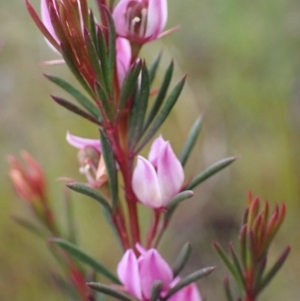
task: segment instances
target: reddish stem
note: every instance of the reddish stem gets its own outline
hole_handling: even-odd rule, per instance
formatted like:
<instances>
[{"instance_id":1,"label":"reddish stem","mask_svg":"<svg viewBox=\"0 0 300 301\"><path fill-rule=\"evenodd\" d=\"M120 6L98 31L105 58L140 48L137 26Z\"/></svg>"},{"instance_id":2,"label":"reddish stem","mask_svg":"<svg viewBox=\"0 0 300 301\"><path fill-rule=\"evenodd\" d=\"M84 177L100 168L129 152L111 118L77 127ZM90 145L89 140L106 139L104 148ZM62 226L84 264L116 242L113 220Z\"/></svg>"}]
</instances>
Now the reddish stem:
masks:
<instances>
[{"instance_id":1,"label":"reddish stem","mask_svg":"<svg viewBox=\"0 0 300 301\"><path fill-rule=\"evenodd\" d=\"M161 214L160 213L158 210L154 210L154 220L152 225L148 233L147 238L146 249L149 249L151 246L156 235L158 228L160 217Z\"/></svg>"}]
</instances>

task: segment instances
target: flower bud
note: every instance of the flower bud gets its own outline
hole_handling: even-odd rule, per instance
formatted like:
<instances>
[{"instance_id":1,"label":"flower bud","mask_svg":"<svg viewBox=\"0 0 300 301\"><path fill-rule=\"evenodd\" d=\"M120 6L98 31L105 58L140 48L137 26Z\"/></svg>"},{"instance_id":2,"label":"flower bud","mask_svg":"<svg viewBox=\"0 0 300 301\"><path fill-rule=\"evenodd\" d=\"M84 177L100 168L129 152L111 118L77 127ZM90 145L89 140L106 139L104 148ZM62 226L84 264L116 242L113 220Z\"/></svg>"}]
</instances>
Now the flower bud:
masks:
<instances>
[{"instance_id":1,"label":"flower bud","mask_svg":"<svg viewBox=\"0 0 300 301\"><path fill-rule=\"evenodd\" d=\"M114 9L113 13L113 17L115 21L116 30L119 35L137 43L144 43L159 38L160 35L167 22L167 0L121 0Z\"/></svg>"},{"instance_id":2,"label":"flower bud","mask_svg":"<svg viewBox=\"0 0 300 301\"><path fill-rule=\"evenodd\" d=\"M140 156L138 158L138 162L133 174L132 185L134 191L138 199L145 205L152 208L156 208L165 207L171 200L174 196L180 192L184 179L184 172L180 162L174 153L168 141L165 141L161 136L153 142L149 155L148 160Z\"/></svg>"},{"instance_id":3,"label":"flower bud","mask_svg":"<svg viewBox=\"0 0 300 301\"><path fill-rule=\"evenodd\" d=\"M131 60L131 49L130 44L128 40L124 38L118 37L116 40L116 50L117 56L116 54L117 62L116 60L117 66L117 70L119 85L120 86L122 85L123 81L128 70L130 66Z\"/></svg>"},{"instance_id":4,"label":"flower bud","mask_svg":"<svg viewBox=\"0 0 300 301\"><path fill-rule=\"evenodd\" d=\"M8 161L10 165L9 176L13 184L15 190L18 196L22 199L30 203L31 203L38 199L45 200L46 191L46 187L44 175L43 171L39 164L26 152L21 153L22 158L25 163L25 167L20 163L16 157L12 156L8 156Z\"/></svg>"}]
</instances>

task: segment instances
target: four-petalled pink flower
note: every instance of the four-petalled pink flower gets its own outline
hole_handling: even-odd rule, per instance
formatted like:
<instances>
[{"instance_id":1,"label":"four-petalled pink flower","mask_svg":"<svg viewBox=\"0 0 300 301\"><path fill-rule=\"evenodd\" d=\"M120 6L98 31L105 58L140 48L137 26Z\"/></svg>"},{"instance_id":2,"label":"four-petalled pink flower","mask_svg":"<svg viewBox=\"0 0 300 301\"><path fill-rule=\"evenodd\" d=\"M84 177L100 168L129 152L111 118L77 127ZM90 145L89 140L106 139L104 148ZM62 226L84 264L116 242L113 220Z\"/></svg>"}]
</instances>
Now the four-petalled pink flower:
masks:
<instances>
[{"instance_id":1,"label":"four-petalled pink flower","mask_svg":"<svg viewBox=\"0 0 300 301\"><path fill-rule=\"evenodd\" d=\"M180 192L184 179L184 173L182 165L174 153L169 142L164 140L161 136L155 140L152 145L149 153L148 160L139 155L137 165L133 173L132 183L132 187L138 199L145 205L152 208L158 208L165 207L171 200L174 196Z\"/></svg>"},{"instance_id":2,"label":"four-petalled pink flower","mask_svg":"<svg viewBox=\"0 0 300 301\"><path fill-rule=\"evenodd\" d=\"M142 44L159 38L167 22L167 0L121 0L114 9L113 14L117 33L121 36L126 38L134 42Z\"/></svg>"},{"instance_id":3,"label":"four-petalled pink flower","mask_svg":"<svg viewBox=\"0 0 300 301\"><path fill-rule=\"evenodd\" d=\"M161 296L165 296L172 287L178 283L179 279L178 277L174 279L172 270L166 261L161 256L156 249L143 250L139 248L141 255L137 258L132 248L126 251L118 265L117 269L117 273L120 280L129 294L141 301L146 301L150 300L153 283L158 280L162 282L163 284ZM193 283L188 285L172 296L171 296L169 300L174 301L201 301L201 297L195 284Z\"/></svg>"}]
</instances>

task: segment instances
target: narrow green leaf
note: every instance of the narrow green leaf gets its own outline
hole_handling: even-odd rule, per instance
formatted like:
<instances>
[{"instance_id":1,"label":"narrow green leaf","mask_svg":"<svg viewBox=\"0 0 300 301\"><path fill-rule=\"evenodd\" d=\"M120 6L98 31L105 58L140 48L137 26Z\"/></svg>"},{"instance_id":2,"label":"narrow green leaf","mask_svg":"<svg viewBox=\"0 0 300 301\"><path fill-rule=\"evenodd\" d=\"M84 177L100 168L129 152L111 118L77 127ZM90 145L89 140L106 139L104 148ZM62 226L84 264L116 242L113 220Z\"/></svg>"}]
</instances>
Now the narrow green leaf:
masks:
<instances>
[{"instance_id":1,"label":"narrow green leaf","mask_svg":"<svg viewBox=\"0 0 300 301\"><path fill-rule=\"evenodd\" d=\"M88 196L92 198L101 204L106 211L110 214L112 214L112 210L110 206L104 196L98 191L84 184L80 183L70 183L66 186L73 190L81 194Z\"/></svg>"},{"instance_id":2,"label":"narrow green leaf","mask_svg":"<svg viewBox=\"0 0 300 301\"><path fill-rule=\"evenodd\" d=\"M116 164L111 144L106 133L104 129L100 129L100 134L102 150L102 154L104 159L107 172L110 191L112 199L112 204L113 210L115 210L118 204L118 181L117 177Z\"/></svg>"},{"instance_id":3,"label":"narrow green leaf","mask_svg":"<svg viewBox=\"0 0 300 301\"><path fill-rule=\"evenodd\" d=\"M181 202L192 197L193 197L194 193L192 192L194 191L188 190L181 192L174 197L167 206L167 210L170 211L172 210Z\"/></svg>"},{"instance_id":4,"label":"narrow green leaf","mask_svg":"<svg viewBox=\"0 0 300 301\"><path fill-rule=\"evenodd\" d=\"M174 63L172 60L169 66L166 71L163 81L155 101L153 106L149 114L146 122L143 128L143 132L145 132L157 114L161 106L166 95L172 78L174 67Z\"/></svg>"},{"instance_id":5,"label":"narrow green leaf","mask_svg":"<svg viewBox=\"0 0 300 301\"><path fill-rule=\"evenodd\" d=\"M150 82L149 73L144 63L142 69L141 75L142 74L141 84L140 89L136 92L130 118L130 132L129 137L130 141L130 149L133 149L139 139L141 134L147 108L148 104L150 89Z\"/></svg>"},{"instance_id":6,"label":"narrow green leaf","mask_svg":"<svg viewBox=\"0 0 300 301\"><path fill-rule=\"evenodd\" d=\"M110 85L109 78L110 74L109 76L110 71L109 70L109 66L107 54L107 48L103 31L101 27L97 25L96 29L97 39L97 43L96 48L101 62L102 72L104 80L104 84L107 90Z\"/></svg>"},{"instance_id":7,"label":"narrow green leaf","mask_svg":"<svg viewBox=\"0 0 300 301\"><path fill-rule=\"evenodd\" d=\"M155 78L157 69L161 59L162 55L162 51L159 52L159 53L154 59L151 63L149 67L149 73L150 83L153 83L153 81Z\"/></svg>"},{"instance_id":8,"label":"narrow green leaf","mask_svg":"<svg viewBox=\"0 0 300 301\"><path fill-rule=\"evenodd\" d=\"M54 283L61 292L65 294L70 298L73 300L76 300L81 297L79 296L77 291L76 291L75 287L72 286L71 283L70 283L64 279L59 275L52 275L52 280L53 278Z\"/></svg>"},{"instance_id":9,"label":"narrow green leaf","mask_svg":"<svg viewBox=\"0 0 300 301\"><path fill-rule=\"evenodd\" d=\"M177 84L172 91L168 97L164 106L154 121L147 133L144 139L136 152L137 153L150 141L156 132L160 127L168 116L171 110L177 101L183 88L185 82L186 76L184 76Z\"/></svg>"},{"instance_id":10,"label":"narrow green leaf","mask_svg":"<svg viewBox=\"0 0 300 301\"><path fill-rule=\"evenodd\" d=\"M112 98L113 88L113 76L115 67L116 49L116 35L114 21L110 12L107 7L103 6L103 10L105 15L108 26L108 71L107 69L108 73L107 75L108 79L108 85L107 87L110 95Z\"/></svg>"},{"instance_id":11,"label":"narrow green leaf","mask_svg":"<svg viewBox=\"0 0 300 301\"><path fill-rule=\"evenodd\" d=\"M269 271L264 277L261 282L257 291L260 292L265 288L277 273L280 269L286 260L291 250L290 246L288 246L282 253L279 258L273 266Z\"/></svg>"},{"instance_id":12,"label":"narrow green leaf","mask_svg":"<svg viewBox=\"0 0 300 301\"><path fill-rule=\"evenodd\" d=\"M237 281L238 281L238 277L237 273L233 264L226 254L223 249L217 242L213 242L213 245L218 254L223 262L229 270L235 279Z\"/></svg>"},{"instance_id":13,"label":"narrow green leaf","mask_svg":"<svg viewBox=\"0 0 300 301\"><path fill-rule=\"evenodd\" d=\"M194 188L201 183L212 176L226 167L232 163L238 158L234 157L228 157L230 158L223 159L213 164L207 168L195 177L188 186L187 189L192 189Z\"/></svg>"},{"instance_id":14,"label":"narrow green leaf","mask_svg":"<svg viewBox=\"0 0 300 301\"><path fill-rule=\"evenodd\" d=\"M77 102L85 108L94 117L100 121L101 121L101 117L99 111L95 105L83 94L69 83L63 79L50 75L46 75L45 73L46 78L60 87L74 97Z\"/></svg>"},{"instance_id":15,"label":"narrow green leaf","mask_svg":"<svg viewBox=\"0 0 300 301\"><path fill-rule=\"evenodd\" d=\"M94 71L99 82L103 82L103 77L99 59L97 51L93 42L90 34L87 29L87 28L84 27L84 35L85 43L88 53L91 64Z\"/></svg>"},{"instance_id":16,"label":"narrow green leaf","mask_svg":"<svg viewBox=\"0 0 300 301\"><path fill-rule=\"evenodd\" d=\"M23 227L30 231L32 233L43 239L49 235L49 232L42 230L39 229L37 225L33 224L32 222L22 218L23 217L16 216L12 216L13 220Z\"/></svg>"},{"instance_id":17,"label":"narrow green leaf","mask_svg":"<svg viewBox=\"0 0 300 301\"><path fill-rule=\"evenodd\" d=\"M181 153L179 157L180 163L181 161L182 166L185 166L187 159L188 159L191 152L194 147L195 144L200 132L202 125L202 116L200 116L195 122L192 127L189 134L185 144Z\"/></svg>"},{"instance_id":18,"label":"narrow green leaf","mask_svg":"<svg viewBox=\"0 0 300 301\"><path fill-rule=\"evenodd\" d=\"M163 282L159 280L155 280L157 281L154 281L152 286L151 293L150 301L155 301L159 300L161 291L162 291L163 287Z\"/></svg>"},{"instance_id":19,"label":"narrow green leaf","mask_svg":"<svg viewBox=\"0 0 300 301\"><path fill-rule=\"evenodd\" d=\"M229 245L229 249L235 269L237 273L239 281L238 282L238 283L241 288L246 286L244 277L241 265L236 252L231 242Z\"/></svg>"},{"instance_id":20,"label":"narrow green leaf","mask_svg":"<svg viewBox=\"0 0 300 301\"><path fill-rule=\"evenodd\" d=\"M97 82L95 82L94 85L97 97L100 102L102 107L104 111L105 117L112 121L113 118L113 107L111 103L108 95L101 83Z\"/></svg>"},{"instance_id":21,"label":"narrow green leaf","mask_svg":"<svg viewBox=\"0 0 300 301\"><path fill-rule=\"evenodd\" d=\"M92 40L94 45L96 48L97 50L97 37L96 28L95 19L93 13L93 12L91 9L88 13L89 17L87 18L89 18L88 22L89 30L91 37Z\"/></svg>"},{"instance_id":22,"label":"narrow green leaf","mask_svg":"<svg viewBox=\"0 0 300 301\"><path fill-rule=\"evenodd\" d=\"M126 105L131 95L133 95L134 90L137 85L138 77L140 73L142 65L141 61L136 62L138 63L133 64L127 72L122 85L118 102L118 107L119 111L123 111L122 110Z\"/></svg>"},{"instance_id":23,"label":"narrow green leaf","mask_svg":"<svg viewBox=\"0 0 300 301\"><path fill-rule=\"evenodd\" d=\"M49 240L49 241L54 243L66 251L71 255L78 259L81 262L86 264L92 268L97 272L101 274L116 284L120 284L120 282L117 277L113 274L102 264L79 248L79 247L63 239L59 238L54 238Z\"/></svg>"},{"instance_id":24,"label":"narrow green leaf","mask_svg":"<svg viewBox=\"0 0 300 301\"><path fill-rule=\"evenodd\" d=\"M234 301L234 300L231 289L229 282L229 279L227 278L225 278L224 283L224 287L227 299L227 301Z\"/></svg>"},{"instance_id":25,"label":"narrow green leaf","mask_svg":"<svg viewBox=\"0 0 300 301\"><path fill-rule=\"evenodd\" d=\"M167 295L163 298L161 299L166 300L169 298L174 294L180 290L184 287L208 275L214 270L215 270L215 267L208 267L197 271L189 275L184 278L174 287L170 289Z\"/></svg>"},{"instance_id":26,"label":"narrow green leaf","mask_svg":"<svg viewBox=\"0 0 300 301\"><path fill-rule=\"evenodd\" d=\"M78 107L76 106L72 103L62 98L51 95L51 96L54 101L68 110L94 123L101 126L102 125L101 122Z\"/></svg>"},{"instance_id":27,"label":"narrow green leaf","mask_svg":"<svg viewBox=\"0 0 300 301\"><path fill-rule=\"evenodd\" d=\"M107 285L100 283L91 282L86 284L93 289L97 291L107 295L115 298L119 300L126 301L133 301L133 300L130 296Z\"/></svg>"},{"instance_id":28,"label":"narrow green leaf","mask_svg":"<svg viewBox=\"0 0 300 301\"><path fill-rule=\"evenodd\" d=\"M177 277L180 272L181 272L190 256L191 252L191 245L190 243L186 243L181 249L177 258L174 265L173 270L173 274L174 278Z\"/></svg>"}]
</instances>

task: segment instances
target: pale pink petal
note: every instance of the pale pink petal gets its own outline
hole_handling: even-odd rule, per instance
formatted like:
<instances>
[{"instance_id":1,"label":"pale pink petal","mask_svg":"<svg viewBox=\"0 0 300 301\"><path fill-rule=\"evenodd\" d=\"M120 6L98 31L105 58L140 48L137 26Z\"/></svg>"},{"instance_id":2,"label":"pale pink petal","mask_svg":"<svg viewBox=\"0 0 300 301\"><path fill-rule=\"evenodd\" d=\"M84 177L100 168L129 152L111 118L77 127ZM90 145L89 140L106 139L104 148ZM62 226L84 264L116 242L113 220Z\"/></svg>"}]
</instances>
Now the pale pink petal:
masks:
<instances>
[{"instance_id":1,"label":"pale pink petal","mask_svg":"<svg viewBox=\"0 0 300 301\"><path fill-rule=\"evenodd\" d=\"M156 139L154 140L151 146L150 151L148 156L148 160L152 163L155 168L157 167L157 160L161 149L164 144L165 146L166 141L162 138L162 135L161 135Z\"/></svg>"},{"instance_id":2,"label":"pale pink petal","mask_svg":"<svg viewBox=\"0 0 300 301\"><path fill-rule=\"evenodd\" d=\"M141 284L143 296L147 299L149 299L151 294L152 285L155 280L159 280L163 282L163 288L164 290L168 289L171 282L173 278L173 274L171 269L167 263L155 249L151 249L147 251L147 252L139 262L139 267L141 278Z\"/></svg>"},{"instance_id":3,"label":"pale pink petal","mask_svg":"<svg viewBox=\"0 0 300 301\"><path fill-rule=\"evenodd\" d=\"M113 11L113 14L112 14L115 24L116 32L121 36L126 36L127 34L127 30L126 13L128 4L133 0L121 0L116 6Z\"/></svg>"},{"instance_id":4,"label":"pale pink petal","mask_svg":"<svg viewBox=\"0 0 300 301\"><path fill-rule=\"evenodd\" d=\"M88 146L94 147L94 148L100 152L101 152L101 150L100 139L89 139L83 138L76 136L72 135L71 133L67 132L66 139L69 144L79 149L82 149Z\"/></svg>"},{"instance_id":5,"label":"pale pink petal","mask_svg":"<svg viewBox=\"0 0 300 301\"><path fill-rule=\"evenodd\" d=\"M144 204L152 208L157 208L161 207L161 193L160 188L155 170L151 163L143 157L138 156L138 160L137 165L133 173L132 183L132 187L138 199Z\"/></svg>"},{"instance_id":6,"label":"pale pink petal","mask_svg":"<svg viewBox=\"0 0 300 301\"><path fill-rule=\"evenodd\" d=\"M155 40L158 36L162 31L166 24L168 11L167 10L167 0L149 0L148 9L148 14L146 31L145 36L147 38L151 38L151 40Z\"/></svg>"},{"instance_id":7,"label":"pale pink petal","mask_svg":"<svg viewBox=\"0 0 300 301\"><path fill-rule=\"evenodd\" d=\"M117 68L119 85L121 86L125 77L126 74L130 66L131 58L131 48L130 43L127 39L119 37L118 37L116 41L117 61Z\"/></svg>"},{"instance_id":8,"label":"pale pink petal","mask_svg":"<svg viewBox=\"0 0 300 301\"><path fill-rule=\"evenodd\" d=\"M195 283L193 283L185 287L175 294L168 299L168 301L201 301L202 299L199 292L197 287Z\"/></svg>"},{"instance_id":9,"label":"pale pink petal","mask_svg":"<svg viewBox=\"0 0 300 301\"><path fill-rule=\"evenodd\" d=\"M49 12L47 5L47 0L41 0L41 19L45 26L48 30L49 32L58 43L59 43L59 41L57 37L54 29L52 25L50 17ZM56 51L58 54L58 52L47 39L46 40L50 47Z\"/></svg>"},{"instance_id":10,"label":"pale pink petal","mask_svg":"<svg viewBox=\"0 0 300 301\"><path fill-rule=\"evenodd\" d=\"M126 251L118 265L117 270L118 277L129 293L140 300L142 299L142 295L140 277L137 258L136 257L132 249Z\"/></svg>"},{"instance_id":11,"label":"pale pink petal","mask_svg":"<svg viewBox=\"0 0 300 301\"><path fill-rule=\"evenodd\" d=\"M171 147L169 142L166 142L160 151L158 159L157 168L157 175L160 187L162 194L162 202L165 207L171 199L179 192L182 186L184 179L184 173L183 168L180 162L174 153Z\"/></svg>"},{"instance_id":12,"label":"pale pink petal","mask_svg":"<svg viewBox=\"0 0 300 301\"><path fill-rule=\"evenodd\" d=\"M137 250L142 256L146 254L147 250L139 243L135 243L137 244L135 246Z\"/></svg>"}]
</instances>

